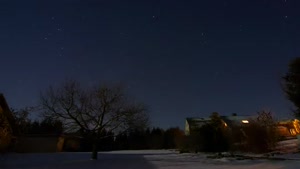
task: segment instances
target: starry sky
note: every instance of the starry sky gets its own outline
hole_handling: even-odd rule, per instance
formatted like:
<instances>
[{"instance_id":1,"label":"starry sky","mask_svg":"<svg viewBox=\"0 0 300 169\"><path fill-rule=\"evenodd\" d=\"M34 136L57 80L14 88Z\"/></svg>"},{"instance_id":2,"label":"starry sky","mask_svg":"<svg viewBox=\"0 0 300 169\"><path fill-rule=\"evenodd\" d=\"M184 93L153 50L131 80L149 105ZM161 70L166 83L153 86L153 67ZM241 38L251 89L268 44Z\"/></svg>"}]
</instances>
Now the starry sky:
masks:
<instances>
[{"instance_id":1,"label":"starry sky","mask_svg":"<svg viewBox=\"0 0 300 169\"><path fill-rule=\"evenodd\" d=\"M4 93L10 106L14 108L20 108L37 104L40 92L49 86L58 84L67 78L74 78L88 86L100 82L121 82L126 84L128 91L137 99L149 105L152 125L165 128L175 126L183 127L185 117L207 116L212 112L216 111L224 115L235 113L242 115L252 115L262 109L270 109L278 117L288 117L291 113L291 105L285 98L280 86L280 78L287 70L288 61L300 55L300 2L296 0L128 0L52 0L46 1L0 0L0 92Z\"/></svg>"}]
</instances>

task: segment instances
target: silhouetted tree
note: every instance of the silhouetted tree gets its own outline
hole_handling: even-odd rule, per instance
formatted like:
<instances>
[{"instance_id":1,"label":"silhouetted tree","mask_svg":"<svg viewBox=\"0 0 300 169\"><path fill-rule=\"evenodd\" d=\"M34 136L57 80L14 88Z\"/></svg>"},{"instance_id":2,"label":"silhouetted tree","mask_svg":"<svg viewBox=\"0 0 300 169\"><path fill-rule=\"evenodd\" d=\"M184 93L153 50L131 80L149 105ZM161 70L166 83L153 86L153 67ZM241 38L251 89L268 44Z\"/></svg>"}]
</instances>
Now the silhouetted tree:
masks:
<instances>
[{"instance_id":1,"label":"silhouetted tree","mask_svg":"<svg viewBox=\"0 0 300 169\"><path fill-rule=\"evenodd\" d=\"M213 129L214 136L212 142L214 146L213 147L212 151L216 151L218 152L222 151L226 151L229 149L229 145L227 131L228 128L226 127L224 122L221 118L217 112L213 112L211 116L210 115L211 121L211 123L210 124L214 130Z\"/></svg>"},{"instance_id":2,"label":"silhouetted tree","mask_svg":"<svg viewBox=\"0 0 300 169\"><path fill-rule=\"evenodd\" d=\"M43 119L40 123L40 133L43 134L55 134L57 135L62 133L63 131L63 125L61 121L57 119L53 119L52 117L50 117Z\"/></svg>"},{"instance_id":3,"label":"silhouetted tree","mask_svg":"<svg viewBox=\"0 0 300 169\"><path fill-rule=\"evenodd\" d=\"M276 120L273 117L272 113L269 111L260 111L257 118L253 120L245 127L242 129L245 131L246 137L245 139L246 143L246 150L254 152L266 152L270 151L274 149L279 139Z\"/></svg>"},{"instance_id":4,"label":"silhouetted tree","mask_svg":"<svg viewBox=\"0 0 300 169\"><path fill-rule=\"evenodd\" d=\"M164 140L164 133L163 129L157 128L153 128L150 134L150 140L149 138L151 145L150 143L150 148L153 149L161 149L163 148Z\"/></svg>"},{"instance_id":5,"label":"silhouetted tree","mask_svg":"<svg viewBox=\"0 0 300 169\"><path fill-rule=\"evenodd\" d=\"M134 129L129 131L128 134L128 139L129 149L137 149L135 150L142 149L146 149L148 148L147 141L147 137L144 129L140 129L136 128Z\"/></svg>"},{"instance_id":6,"label":"silhouetted tree","mask_svg":"<svg viewBox=\"0 0 300 169\"><path fill-rule=\"evenodd\" d=\"M32 122L29 127L27 134L41 134L42 132L41 125L40 127L40 122L36 120Z\"/></svg>"},{"instance_id":7,"label":"silhouetted tree","mask_svg":"<svg viewBox=\"0 0 300 169\"><path fill-rule=\"evenodd\" d=\"M167 149L172 149L179 148L183 141L184 137L184 132L177 127L178 128L171 128L167 129L164 133L164 148Z\"/></svg>"},{"instance_id":8,"label":"silhouetted tree","mask_svg":"<svg viewBox=\"0 0 300 169\"><path fill-rule=\"evenodd\" d=\"M11 109L12 114L14 118L14 122L15 122L12 127L15 135L23 135L28 133L29 128L31 124L31 120L29 118L29 110L28 108L24 108L19 110Z\"/></svg>"},{"instance_id":9,"label":"silhouetted tree","mask_svg":"<svg viewBox=\"0 0 300 169\"><path fill-rule=\"evenodd\" d=\"M188 148L188 149L192 150L196 152L202 151L207 152L218 152L227 151L229 148L229 144L227 136L227 130L225 125L224 124L223 120L222 120L217 112L213 112L210 117L210 119L211 119L209 123L205 124L197 129L195 129L195 132L191 133L187 140Z\"/></svg>"},{"instance_id":10,"label":"silhouetted tree","mask_svg":"<svg viewBox=\"0 0 300 169\"><path fill-rule=\"evenodd\" d=\"M148 122L148 116L145 106L129 100L123 88L116 85L97 85L91 88L82 88L78 82L70 80L57 87L51 87L41 94L41 106L45 112L44 117L50 117L61 120L63 123L66 130L73 131L77 131L79 130L90 138L93 142L93 148L92 159L97 159L97 143L101 136L104 130L109 133L116 131L125 131L132 128L144 128Z\"/></svg>"},{"instance_id":11,"label":"silhouetted tree","mask_svg":"<svg viewBox=\"0 0 300 169\"><path fill-rule=\"evenodd\" d=\"M115 149L120 150L128 150L129 148L128 138L127 133L121 133L117 135L115 141Z\"/></svg>"},{"instance_id":12,"label":"silhouetted tree","mask_svg":"<svg viewBox=\"0 0 300 169\"><path fill-rule=\"evenodd\" d=\"M105 151L112 150L114 145L113 142L114 144L114 133L111 132L107 132L105 129L100 136L103 139L99 139L97 144L98 146L96 147L99 147L98 150L103 151Z\"/></svg>"},{"instance_id":13,"label":"silhouetted tree","mask_svg":"<svg viewBox=\"0 0 300 169\"><path fill-rule=\"evenodd\" d=\"M287 98L294 104L295 108L293 111L294 111L294 115L298 118L300 118L300 58L296 58L290 62L288 69L288 71L283 78L283 89L286 94Z\"/></svg>"}]
</instances>

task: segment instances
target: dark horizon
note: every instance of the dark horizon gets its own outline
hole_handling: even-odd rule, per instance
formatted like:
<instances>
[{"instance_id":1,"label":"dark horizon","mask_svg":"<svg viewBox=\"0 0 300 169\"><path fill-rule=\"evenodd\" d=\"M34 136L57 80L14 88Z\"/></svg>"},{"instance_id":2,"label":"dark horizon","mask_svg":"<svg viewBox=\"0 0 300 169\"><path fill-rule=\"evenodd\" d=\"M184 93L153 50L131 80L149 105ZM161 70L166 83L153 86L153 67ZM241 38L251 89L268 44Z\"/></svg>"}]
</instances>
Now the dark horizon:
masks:
<instances>
[{"instance_id":1,"label":"dark horizon","mask_svg":"<svg viewBox=\"0 0 300 169\"><path fill-rule=\"evenodd\" d=\"M285 97L280 86L280 79L288 69L288 63L294 58L300 56L299 44L300 17L299 2L295 0L262 1L258 0L247 0L242 2L237 0L224 0L216 2L198 0L186 1L155 0L151 1L125 1L64 0L51 2L19 1L1 1L0 5L2 25L0 35L1 51L1 69L0 90L5 96L9 105L16 109L37 104L39 93L50 85L57 85L67 78L74 78L89 86L99 82L121 82L127 85L128 91L137 99L147 104L151 109L151 125L166 128L176 126L183 128L185 117L207 117L213 112L218 112L223 115L230 115L234 113L241 115L251 115L264 108L269 109L279 118L290 117L292 105Z\"/></svg>"}]
</instances>

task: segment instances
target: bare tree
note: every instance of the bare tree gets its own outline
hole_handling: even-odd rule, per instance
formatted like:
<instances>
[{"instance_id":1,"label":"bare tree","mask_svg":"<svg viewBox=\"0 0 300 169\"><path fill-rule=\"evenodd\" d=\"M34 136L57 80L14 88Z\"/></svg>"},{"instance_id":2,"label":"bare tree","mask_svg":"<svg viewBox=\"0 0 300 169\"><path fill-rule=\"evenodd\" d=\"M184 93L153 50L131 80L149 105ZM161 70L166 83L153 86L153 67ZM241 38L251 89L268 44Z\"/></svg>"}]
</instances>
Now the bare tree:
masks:
<instances>
[{"instance_id":1,"label":"bare tree","mask_svg":"<svg viewBox=\"0 0 300 169\"><path fill-rule=\"evenodd\" d=\"M97 159L97 140L101 139L102 132L123 132L129 129L139 127L145 127L148 123L148 116L146 108L144 105L129 100L123 88L117 85L100 85L90 88L82 88L78 82L73 80L68 80L60 86L56 87L49 87L46 91L41 94L41 105L44 111L44 116L54 118L62 121L66 130L71 131L80 131L89 137L93 142L93 146L92 159Z\"/></svg>"}]
</instances>

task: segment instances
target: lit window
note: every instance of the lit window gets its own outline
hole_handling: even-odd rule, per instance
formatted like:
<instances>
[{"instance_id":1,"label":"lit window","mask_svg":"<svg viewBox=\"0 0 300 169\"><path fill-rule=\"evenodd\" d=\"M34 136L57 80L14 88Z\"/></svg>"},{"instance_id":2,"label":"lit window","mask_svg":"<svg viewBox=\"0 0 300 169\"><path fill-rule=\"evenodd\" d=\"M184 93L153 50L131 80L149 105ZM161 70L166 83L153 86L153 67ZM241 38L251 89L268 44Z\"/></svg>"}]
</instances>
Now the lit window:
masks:
<instances>
[{"instance_id":1,"label":"lit window","mask_svg":"<svg viewBox=\"0 0 300 169\"><path fill-rule=\"evenodd\" d=\"M242 123L247 124L250 122L247 120L242 120Z\"/></svg>"},{"instance_id":2,"label":"lit window","mask_svg":"<svg viewBox=\"0 0 300 169\"><path fill-rule=\"evenodd\" d=\"M291 135L295 136L297 134L295 130L296 129L290 129L290 131Z\"/></svg>"}]
</instances>

